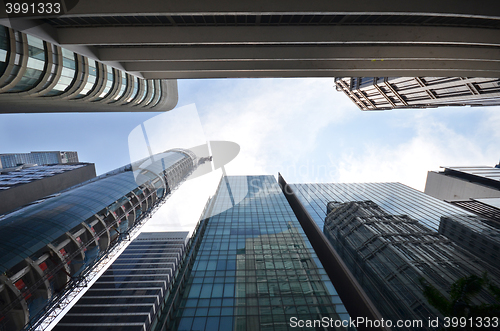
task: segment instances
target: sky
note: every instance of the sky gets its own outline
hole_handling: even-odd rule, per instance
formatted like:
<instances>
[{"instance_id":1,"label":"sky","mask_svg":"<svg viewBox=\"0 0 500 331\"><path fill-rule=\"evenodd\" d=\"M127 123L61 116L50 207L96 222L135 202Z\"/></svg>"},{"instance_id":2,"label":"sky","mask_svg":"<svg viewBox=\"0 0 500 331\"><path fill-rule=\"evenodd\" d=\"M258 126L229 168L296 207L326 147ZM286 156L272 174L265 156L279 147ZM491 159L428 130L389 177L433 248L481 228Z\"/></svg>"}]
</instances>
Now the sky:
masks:
<instances>
[{"instance_id":1,"label":"sky","mask_svg":"<svg viewBox=\"0 0 500 331\"><path fill-rule=\"evenodd\" d=\"M80 161L95 163L98 175L127 164L138 152L134 137L142 123L148 133L148 140L158 149L175 144L191 147L203 141L223 140L235 142L241 147L236 158L224 167L228 175L275 175L280 172L289 183L334 182L400 182L423 192L428 171L438 171L440 166L496 165L500 157L500 107L447 107L424 109L402 109L371 112L361 111L343 93L335 91L333 78L307 79L225 79L179 80L179 102L174 110L164 113L86 113L36 114L0 114L0 153L15 153L44 150L60 150L77 151ZM209 174L184 182L144 227L142 231L192 231L208 199L214 193L222 174L220 169Z\"/></svg>"}]
</instances>

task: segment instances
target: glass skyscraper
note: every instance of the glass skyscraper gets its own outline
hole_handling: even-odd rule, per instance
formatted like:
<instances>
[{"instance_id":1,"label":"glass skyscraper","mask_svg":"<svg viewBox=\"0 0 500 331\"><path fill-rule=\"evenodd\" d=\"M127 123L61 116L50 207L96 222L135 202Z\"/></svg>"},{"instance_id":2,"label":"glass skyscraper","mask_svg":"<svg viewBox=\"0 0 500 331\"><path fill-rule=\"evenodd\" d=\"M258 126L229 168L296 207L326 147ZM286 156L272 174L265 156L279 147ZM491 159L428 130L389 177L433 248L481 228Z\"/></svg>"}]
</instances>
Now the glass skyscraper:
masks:
<instances>
[{"instance_id":1,"label":"glass skyscraper","mask_svg":"<svg viewBox=\"0 0 500 331\"><path fill-rule=\"evenodd\" d=\"M187 278L176 309L169 319L162 318L164 324L159 324L157 330L249 330L295 330L305 326L307 322L324 321L324 329L343 330L342 321L349 321L349 315L304 232L273 176L229 176L222 179L215 195L208 204L201 221L201 238L194 262ZM315 329L310 325L306 329Z\"/></svg>"},{"instance_id":2,"label":"glass skyscraper","mask_svg":"<svg viewBox=\"0 0 500 331\"><path fill-rule=\"evenodd\" d=\"M149 330L161 303L170 293L173 280L177 275L179 264L183 259L188 232L143 232L135 239L127 247L105 272L79 300L69 311L53 330L57 331L72 330L117 331L144 331Z\"/></svg>"},{"instance_id":3,"label":"glass skyscraper","mask_svg":"<svg viewBox=\"0 0 500 331\"><path fill-rule=\"evenodd\" d=\"M423 324L396 328L409 330L434 329L428 323L428 318L444 317L427 300L423 295L422 280L431 284L445 297L449 299L450 286L460 278L475 275L480 276L486 271L494 284L500 284L500 272L498 263L494 263L469 250L455 238L463 236L459 228L447 230L457 233L454 238L444 236L442 220L453 219L474 219L474 222L461 222L462 226L468 227L467 237L474 235L477 241L481 241L484 226L481 220L468 212L398 183L376 183L354 184L329 183L327 184L291 184L287 187L289 195L293 196L299 201L301 206L314 221L320 231L324 232L332 246L371 301L376 304L379 311L384 319L397 320L421 320ZM484 290L477 297L472 299L474 304L493 304L496 300ZM478 250L493 246L491 239L486 245L478 244ZM494 228L488 227L490 236ZM497 230L493 236L500 234ZM452 225L448 221L447 228Z\"/></svg>"},{"instance_id":4,"label":"glass skyscraper","mask_svg":"<svg viewBox=\"0 0 500 331\"><path fill-rule=\"evenodd\" d=\"M5 215L0 220L0 330L5 331L19 330L29 323L35 322L39 312L44 311L49 305L57 304L58 298L74 285L104 256L133 229L142 224L171 191L197 167L199 159L191 152L184 150L171 150L137 162L100 176L34 204Z\"/></svg>"}]
</instances>

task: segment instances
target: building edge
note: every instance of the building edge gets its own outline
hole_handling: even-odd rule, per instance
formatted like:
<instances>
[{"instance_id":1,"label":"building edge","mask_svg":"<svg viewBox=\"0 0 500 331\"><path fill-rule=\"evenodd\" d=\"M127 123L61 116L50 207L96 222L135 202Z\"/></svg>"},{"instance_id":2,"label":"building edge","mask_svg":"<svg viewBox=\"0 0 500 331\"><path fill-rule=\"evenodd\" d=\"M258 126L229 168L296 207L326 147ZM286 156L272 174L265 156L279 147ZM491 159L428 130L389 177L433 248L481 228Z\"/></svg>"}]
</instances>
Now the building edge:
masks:
<instances>
[{"instance_id":1,"label":"building edge","mask_svg":"<svg viewBox=\"0 0 500 331\"><path fill-rule=\"evenodd\" d=\"M296 196L293 190L287 183L281 174L278 172L278 182L284 195L308 238L319 259L333 284L352 319L362 318L372 320L382 320L382 316L378 310L349 270L336 251L334 250L312 218ZM374 329L390 331L392 329L386 326ZM358 330L373 329L373 328L358 327Z\"/></svg>"}]
</instances>

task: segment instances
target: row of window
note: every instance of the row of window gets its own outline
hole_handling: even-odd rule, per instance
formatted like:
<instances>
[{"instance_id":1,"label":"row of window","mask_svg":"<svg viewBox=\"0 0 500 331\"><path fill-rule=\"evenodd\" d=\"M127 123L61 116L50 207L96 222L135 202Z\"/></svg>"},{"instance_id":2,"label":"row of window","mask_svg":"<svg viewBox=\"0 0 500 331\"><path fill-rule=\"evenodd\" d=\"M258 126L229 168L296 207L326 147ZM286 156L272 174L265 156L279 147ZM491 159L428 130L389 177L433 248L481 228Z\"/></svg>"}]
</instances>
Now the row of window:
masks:
<instances>
[{"instance_id":1,"label":"row of window","mask_svg":"<svg viewBox=\"0 0 500 331\"><path fill-rule=\"evenodd\" d=\"M85 57L63 48L53 45L38 38L0 26L0 88L5 88L3 92L16 93L30 91L30 94L40 97L54 97L92 102L103 102L108 104L137 106L149 108L155 107L162 98L161 80L145 80ZM6 71L8 63L13 61L14 65L10 71ZM10 39L15 38L15 49L11 49ZM7 78L2 82L2 76Z\"/></svg>"}]
</instances>

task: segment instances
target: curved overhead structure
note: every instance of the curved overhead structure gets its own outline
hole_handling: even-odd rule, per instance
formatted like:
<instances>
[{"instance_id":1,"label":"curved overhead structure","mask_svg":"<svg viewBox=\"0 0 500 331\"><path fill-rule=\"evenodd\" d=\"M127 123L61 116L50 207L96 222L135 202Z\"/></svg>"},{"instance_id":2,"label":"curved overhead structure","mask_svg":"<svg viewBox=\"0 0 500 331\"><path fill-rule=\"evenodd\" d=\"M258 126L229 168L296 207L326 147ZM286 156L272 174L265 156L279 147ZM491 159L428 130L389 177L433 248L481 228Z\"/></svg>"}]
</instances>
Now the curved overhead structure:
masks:
<instances>
[{"instance_id":1,"label":"curved overhead structure","mask_svg":"<svg viewBox=\"0 0 500 331\"><path fill-rule=\"evenodd\" d=\"M495 0L482 2L480 6L465 0L442 2L427 0L415 2L393 0L377 3L366 0L357 0L349 2L322 0L307 3L301 0L273 1L254 0L232 1L219 0L207 3L191 0L173 3L152 1L147 2L82 0L67 12L57 16L43 15L24 22L29 33L60 45L92 54L105 63L118 63L127 71L136 73L147 79L249 77L413 77L430 76L451 77L500 77L500 8ZM10 21L5 18L3 24L9 25Z\"/></svg>"},{"instance_id":2,"label":"curved overhead structure","mask_svg":"<svg viewBox=\"0 0 500 331\"><path fill-rule=\"evenodd\" d=\"M0 113L13 113L24 112L28 113L47 112L158 111L165 111L173 109L177 103L177 81L157 79L146 80L139 76L118 69L28 34L26 34L0 25Z\"/></svg>"}]
</instances>

